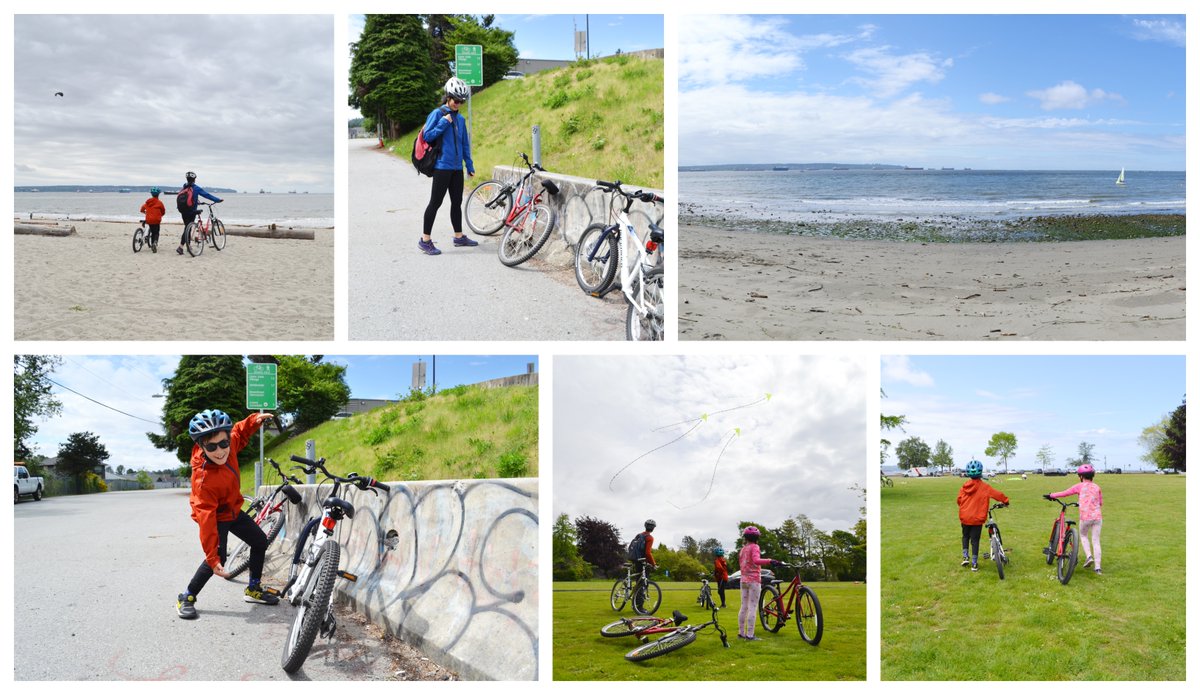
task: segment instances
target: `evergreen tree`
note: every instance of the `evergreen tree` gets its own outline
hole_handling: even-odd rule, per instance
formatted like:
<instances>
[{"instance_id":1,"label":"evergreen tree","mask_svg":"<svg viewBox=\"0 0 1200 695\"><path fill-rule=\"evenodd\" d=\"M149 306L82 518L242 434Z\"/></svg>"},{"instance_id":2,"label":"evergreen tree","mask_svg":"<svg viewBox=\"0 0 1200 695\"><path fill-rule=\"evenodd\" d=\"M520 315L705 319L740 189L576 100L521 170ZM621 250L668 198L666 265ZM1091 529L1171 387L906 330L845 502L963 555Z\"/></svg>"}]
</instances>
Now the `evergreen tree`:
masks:
<instances>
[{"instance_id":1,"label":"evergreen tree","mask_svg":"<svg viewBox=\"0 0 1200 695\"><path fill-rule=\"evenodd\" d=\"M351 45L350 90L349 104L382 126L387 137L397 137L399 133L423 122L438 100L441 83L432 60L432 40L419 15L388 14L367 14L360 40Z\"/></svg>"},{"instance_id":2,"label":"evergreen tree","mask_svg":"<svg viewBox=\"0 0 1200 695\"><path fill-rule=\"evenodd\" d=\"M57 455L57 463L56 470L66 475L82 480L90 473L96 474L96 470L102 470L110 455L107 449L99 440L98 436L90 432L78 432L70 435L67 441L60 446Z\"/></svg>"},{"instance_id":3,"label":"evergreen tree","mask_svg":"<svg viewBox=\"0 0 1200 695\"><path fill-rule=\"evenodd\" d=\"M166 429L165 433L147 433L147 437L155 447L168 451L174 451L179 461L186 463L190 460L193 443L188 433L189 422L196 413L208 409L221 409L236 422L246 416L245 399L245 372L242 357L238 355L185 355L181 359L173 377L163 380L164 401L162 421Z\"/></svg>"},{"instance_id":4,"label":"evergreen tree","mask_svg":"<svg viewBox=\"0 0 1200 695\"><path fill-rule=\"evenodd\" d=\"M53 394L49 376L62 361L60 357L44 355L14 355L14 460L27 460L33 453L29 441L38 430L33 422L35 417L50 417L60 413L62 405Z\"/></svg>"}]
</instances>

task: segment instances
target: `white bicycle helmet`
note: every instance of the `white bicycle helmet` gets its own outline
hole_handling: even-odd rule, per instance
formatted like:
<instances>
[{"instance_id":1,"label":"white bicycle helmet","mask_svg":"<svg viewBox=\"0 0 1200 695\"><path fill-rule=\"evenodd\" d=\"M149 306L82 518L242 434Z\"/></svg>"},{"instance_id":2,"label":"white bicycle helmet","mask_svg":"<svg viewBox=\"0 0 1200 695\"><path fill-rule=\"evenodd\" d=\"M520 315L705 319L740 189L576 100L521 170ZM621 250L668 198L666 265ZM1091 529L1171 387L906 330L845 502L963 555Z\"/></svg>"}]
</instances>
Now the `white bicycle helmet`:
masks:
<instances>
[{"instance_id":1,"label":"white bicycle helmet","mask_svg":"<svg viewBox=\"0 0 1200 695\"><path fill-rule=\"evenodd\" d=\"M456 77L452 77L444 84L444 91L447 96L453 98L458 101L462 102L466 100L470 94L470 90L464 81Z\"/></svg>"},{"instance_id":2,"label":"white bicycle helmet","mask_svg":"<svg viewBox=\"0 0 1200 695\"><path fill-rule=\"evenodd\" d=\"M189 424L189 434L194 441L198 441L203 437L218 431L231 431L233 423L230 417L224 412L218 409L212 409L197 413L191 420Z\"/></svg>"}]
</instances>

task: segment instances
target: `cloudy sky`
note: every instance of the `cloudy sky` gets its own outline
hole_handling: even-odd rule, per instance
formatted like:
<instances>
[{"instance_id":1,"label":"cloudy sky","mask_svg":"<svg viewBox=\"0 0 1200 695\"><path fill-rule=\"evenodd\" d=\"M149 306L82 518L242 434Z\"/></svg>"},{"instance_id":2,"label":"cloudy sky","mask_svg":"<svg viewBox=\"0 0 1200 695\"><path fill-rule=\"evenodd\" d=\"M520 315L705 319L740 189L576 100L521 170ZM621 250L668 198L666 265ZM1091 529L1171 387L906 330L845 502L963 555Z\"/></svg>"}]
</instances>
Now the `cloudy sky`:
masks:
<instances>
[{"instance_id":1,"label":"cloudy sky","mask_svg":"<svg viewBox=\"0 0 1200 695\"><path fill-rule=\"evenodd\" d=\"M974 456L990 470L996 462L983 454L989 440L998 430L1015 433L1019 446L1009 468L1036 468L1036 455L1043 444L1052 446L1056 466L1066 467L1066 459L1076 457L1081 440L1097 445L1093 452L1099 462L1126 470L1150 467L1139 460L1145 450L1137 443L1143 429L1158 422L1182 402L1185 394L1184 357L1172 356L895 356L882 359L881 383L887 397L881 401L881 413L906 415L904 431L887 435L894 444L912 435L920 438L932 448L940 438L952 447L956 464L962 466ZM890 454L887 463L894 466L897 458Z\"/></svg>"},{"instance_id":2,"label":"cloudy sky","mask_svg":"<svg viewBox=\"0 0 1200 695\"><path fill-rule=\"evenodd\" d=\"M750 519L775 527L788 517L804 512L821 530L850 529L858 517L861 499L847 487L864 481L865 442L864 373L858 360L785 356L725 356L564 357L554 359L554 515L594 516L616 525L625 541L641 530L646 517L658 521L656 540L676 548L685 534L700 540L712 537L733 548L739 521ZM610 491L609 479L634 458L685 433L690 424L656 432L657 428L705 414L713 413L707 421L683 439L637 461L617 477ZM720 458L711 494L703 501L721 448L735 427L742 429ZM770 401L717 415L716 411L759 401L769 391Z\"/></svg>"},{"instance_id":3,"label":"cloudy sky","mask_svg":"<svg viewBox=\"0 0 1200 695\"><path fill-rule=\"evenodd\" d=\"M680 52L680 165L746 162L823 162L1014 169L1185 169L1185 29L1183 16L1067 15L683 16L679 18Z\"/></svg>"},{"instance_id":4,"label":"cloudy sky","mask_svg":"<svg viewBox=\"0 0 1200 695\"><path fill-rule=\"evenodd\" d=\"M38 431L34 438L36 453L51 457L72 432L90 431L98 435L112 456L108 465L156 470L176 465L175 456L152 447L145 436L146 431L161 431L160 419L163 400L154 396L162 393L161 380L173 376L180 356L86 356L70 355L63 357L62 365L49 377L58 384L52 390L63 405L62 413L54 418L37 422ZM420 359L430 363L431 355L329 355L324 360L347 366L346 380L354 397L393 399L408 391L411 384L412 364ZM438 381L442 387L525 373L527 362L538 362L536 356L460 356L437 357ZM432 370L427 370L427 379L432 379Z\"/></svg>"},{"instance_id":5,"label":"cloudy sky","mask_svg":"<svg viewBox=\"0 0 1200 695\"><path fill-rule=\"evenodd\" d=\"M15 185L51 185L56 184L181 185L187 170L198 172L200 185L248 190L333 192L333 16L170 15L63 15L16 15L15 19Z\"/></svg>"}]
</instances>

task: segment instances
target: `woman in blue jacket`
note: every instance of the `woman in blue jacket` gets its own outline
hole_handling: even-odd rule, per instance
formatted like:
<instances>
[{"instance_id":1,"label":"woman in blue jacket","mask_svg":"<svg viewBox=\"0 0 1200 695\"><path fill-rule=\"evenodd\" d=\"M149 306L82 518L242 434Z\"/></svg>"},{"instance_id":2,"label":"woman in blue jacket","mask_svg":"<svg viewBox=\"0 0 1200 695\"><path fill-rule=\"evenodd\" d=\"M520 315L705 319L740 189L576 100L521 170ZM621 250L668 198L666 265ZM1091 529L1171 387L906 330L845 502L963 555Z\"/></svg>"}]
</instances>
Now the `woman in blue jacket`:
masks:
<instances>
[{"instance_id":1,"label":"woman in blue jacket","mask_svg":"<svg viewBox=\"0 0 1200 695\"><path fill-rule=\"evenodd\" d=\"M463 235L462 224L463 164L472 178L475 174L467 128L459 109L469 96L469 88L460 78L452 77L444 84L445 102L428 116L424 129L424 138L431 143L440 142L441 149L432 179L431 197L424 214L423 235L418 245L420 250L429 255L438 255L442 252L436 248L431 237L432 228L438 212L448 190L451 202L450 216L454 234L454 247L469 247L478 246L477 242Z\"/></svg>"}]
</instances>

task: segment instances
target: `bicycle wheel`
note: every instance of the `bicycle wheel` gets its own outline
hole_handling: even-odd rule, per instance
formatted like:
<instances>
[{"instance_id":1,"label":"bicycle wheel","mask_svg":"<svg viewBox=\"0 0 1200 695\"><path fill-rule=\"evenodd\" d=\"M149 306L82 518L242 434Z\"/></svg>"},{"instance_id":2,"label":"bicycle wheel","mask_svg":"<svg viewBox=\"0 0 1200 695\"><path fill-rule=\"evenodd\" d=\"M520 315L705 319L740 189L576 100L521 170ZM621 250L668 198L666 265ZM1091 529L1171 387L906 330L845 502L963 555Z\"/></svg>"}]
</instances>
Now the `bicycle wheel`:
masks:
<instances>
[{"instance_id":1,"label":"bicycle wheel","mask_svg":"<svg viewBox=\"0 0 1200 695\"><path fill-rule=\"evenodd\" d=\"M227 574L226 580L232 580L238 575L247 569L250 563L250 547L246 542L239 540L238 544L227 556L226 562ZM285 522L285 508L281 506L279 510L262 518L257 524L266 536L268 548L277 537Z\"/></svg>"},{"instance_id":2,"label":"bicycle wheel","mask_svg":"<svg viewBox=\"0 0 1200 695\"><path fill-rule=\"evenodd\" d=\"M649 312L643 316L632 303L628 304L626 321L627 339L631 341L660 341L664 339L664 288L663 269L655 266L644 278L645 291L639 293ZM635 290L633 295L637 296L639 292Z\"/></svg>"},{"instance_id":3,"label":"bicycle wheel","mask_svg":"<svg viewBox=\"0 0 1200 695\"><path fill-rule=\"evenodd\" d=\"M802 639L811 645L816 646L820 642L823 635L823 615L820 603L815 593L810 587L800 587L797 598L796 621Z\"/></svg>"},{"instance_id":4,"label":"bicycle wheel","mask_svg":"<svg viewBox=\"0 0 1200 695\"><path fill-rule=\"evenodd\" d=\"M1070 581L1076 566L1078 559L1078 550L1076 529L1072 528L1068 528L1065 532L1063 544L1063 555L1057 558L1057 576L1061 584L1066 585Z\"/></svg>"},{"instance_id":5,"label":"bicycle wheel","mask_svg":"<svg viewBox=\"0 0 1200 695\"><path fill-rule=\"evenodd\" d=\"M657 657L682 648L695 641L696 633L691 630L677 630L658 640L639 646L625 655L626 660L637 662Z\"/></svg>"},{"instance_id":6,"label":"bicycle wheel","mask_svg":"<svg viewBox=\"0 0 1200 695\"><path fill-rule=\"evenodd\" d=\"M513 206L513 199L511 191L504 182L493 179L481 183L472 190L464 204L464 217L469 228L478 235L493 235L501 229Z\"/></svg>"},{"instance_id":7,"label":"bicycle wheel","mask_svg":"<svg viewBox=\"0 0 1200 695\"><path fill-rule=\"evenodd\" d=\"M214 219L212 223L212 227L210 239L213 246L216 250L223 250L226 245L227 237L224 225L220 220Z\"/></svg>"},{"instance_id":8,"label":"bicycle wheel","mask_svg":"<svg viewBox=\"0 0 1200 695\"><path fill-rule=\"evenodd\" d=\"M293 673L303 665L315 638L331 606L333 586L336 579L340 557L340 549L336 540L328 539L323 546L322 554L301 599L282 654L281 664L284 672Z\"/></svg>"},{"instance_id":9,"label":"bicycle wheel","mask_svg":"<svg viewBox=\"0 0 1200 695\"><path fill-rule=\"evenodd\" d=\"M1058 538L1057 534L1058 526L1057 521L1052 526L1052 527L1048 545L1045 551L1047 564L1051 564L1055 561L1057 550Z\"/></svg>"},{"instance_id":10,"label":"bicycle wheel","mask_svg":"<svg viewBox=\"0 0 1200 695\"><path fill-rule=\"evenodd\" d=\"M783 607L779 601L780 593L774 585L767 585L762 587L759 599L758 612L760 623L764 629L776 634L783 625Z\"/></svg>"},{"instance_id":11,"label":"bicycle wheel","mask_svg":"<svg viewBox=\"0 0 1200 695\"><path fill-rule=\"evenodd\" d=\"M645 587L635 590L633 598L633 608L636 613L643 615L650 615L656 612L661 603L661 590L655 582L651 581L647 581Z\"/></svg>"},{"instance_id":12,"label":"bicycle wheel","mask_svg":"<svg viewBox=\"0 0 1200 695\"><path fill-rule=\"evenodd\" d=\"M500 243L498 253L499 259L505 266L514 267L533 257L547 242L557 221L557 215L546 204L537 204L527 212L523 221L517 228L510 226L506 228Z\"/></svg>"},{"instance_id":13,"label":"bicycle wheel","mask_svg":"<svg viewBox=\"0 0 1200 695\"><path fill-rule=\"evenodd\" d=\"M145 243L145 230L140 227L135 229L132 241L132 248L135 253L139 252Z\"/></svg>"},{"instance_id":14,"label":"bicycle wheel","mask_svg":"<svg viewBox=\"0 0 1200 695\"><path fill-rule=\"evenodd\" d=\"M592 224L581 235L579 245L576 250L574 266L577 281L584 293L593 294L602 292L610 286L615 278L617 262L617 252L612 235L606 232L605 226L601 224Z\"/></svg>"},{"instance_id":15,"label":"bicycle wheel","mask_svg":"<svg viewBox=\"0 0 1200 695\"><path fill-rule=\"evenodd\" d=\"M1005 560L1004 553L998 533L994 533L991 538L991 557L996 565L1001 580L1005 579L1004 570L1004 566Z\"/></svg>"},{"instance_id":16,"label":"bicycle wheel","mask_svg":"<svg viewBox=\"0 0 1200 695\"><path fill-rule=\"evenodd\" d=\"M196 223L189 223L185 229L186 246L189 254L194 257L201 255L204 249L205 243L200 237Z\"/></svg>"},{"instance_id":17,"label":"bicycle wheel","mask_svg":"<svg viewBox=\"0 0 1200 695\"><path fill-rule=\"evenodd\" d=\"M707 608L712 605L711 590L709 584L703 585L697 601L703 607Z\"/></svg>"},{"instance_id":18,"label":"bicycle wheel","mask_svg":"<svg viewBox=\"0 0 1200 695\"><path fill-rule=\"evenodd\" d=\"M623 618L604 626L600 630L600 634L605 637L619 637L635 635L645 630L660 624L661 620L651 617L635 617L631 618Z\"/></svg>"},{"instance_id":19,"label":"bicycle wheel","mask_svg":"<svg viewBox=\"0 0 1200 695\"><path fill-rule=\"evenodd\" d=\"M610 604L613 610L620 612L629 600L629 592L626 587L623 579L619 579L614 583L610 596Z\"/></svg>"}]
</instances>

